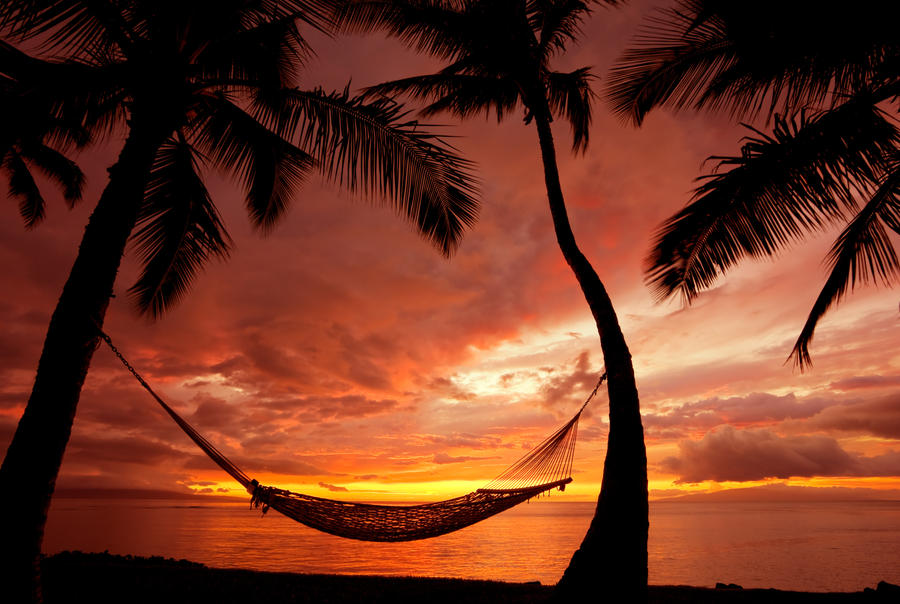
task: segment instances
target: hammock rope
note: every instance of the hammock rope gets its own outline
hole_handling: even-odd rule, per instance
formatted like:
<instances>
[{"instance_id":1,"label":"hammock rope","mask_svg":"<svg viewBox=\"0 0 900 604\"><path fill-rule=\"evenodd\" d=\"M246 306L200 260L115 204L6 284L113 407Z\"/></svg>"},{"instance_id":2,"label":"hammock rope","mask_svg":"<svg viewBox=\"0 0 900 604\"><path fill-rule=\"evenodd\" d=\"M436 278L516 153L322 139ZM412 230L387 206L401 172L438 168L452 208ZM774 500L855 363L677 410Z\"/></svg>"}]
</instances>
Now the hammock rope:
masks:
<instances>
[{"instance_id":1,"label":"hammock rope","mask_svg":"<svg viewBox=\"0 0 900 604\"><path fill-rule=\"evenodd\" d=\"M322 498L263 485L248 476L163 400L117 348L107 334L97 326L101 338L129 372L198 447L202 450L221 468L245 488L251 496L251 507L260 508L264 515L270 508L311 528L337 536L366 541L408 541L435 537L464 528L554 489L565 490L565 486L572 481L571 473L579 418L588 404L595 396L607 376L604 372L578 412L565 424L482 488L463 496L437 502L414 505L384 505L349 502Z\"/></svg>"}]
</instances>

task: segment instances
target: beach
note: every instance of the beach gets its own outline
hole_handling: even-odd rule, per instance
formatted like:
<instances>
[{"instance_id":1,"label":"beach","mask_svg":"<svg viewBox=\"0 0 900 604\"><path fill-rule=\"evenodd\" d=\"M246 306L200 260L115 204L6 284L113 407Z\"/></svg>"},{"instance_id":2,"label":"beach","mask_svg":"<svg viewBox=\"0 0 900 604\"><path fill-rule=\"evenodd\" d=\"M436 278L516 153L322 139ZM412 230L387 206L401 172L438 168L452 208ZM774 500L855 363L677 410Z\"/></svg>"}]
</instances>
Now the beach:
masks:
<instances>
[{"instance_id":1,"label":"beach","mask_svg":"<svg viewBox=\"0 0 900 604\"><path fill-rule=\"evenodd\" d=\"M249 604L258 602L361 603L378 603L427 602L431 604L468 602L497 604L551 602L554 588L536 582L518 583L432 578L303 574L212 568L185 560L64 552L45 559L43 565L44 595L46 604L74 602L110 603L114 602L149 603L207 602ZM684 586L650 586L648 603L822 603L897 602L900 588L882 583L876 588L858 592L832 593L811 593L765 589L715 589Z\"/></svg>"}]
</instances>

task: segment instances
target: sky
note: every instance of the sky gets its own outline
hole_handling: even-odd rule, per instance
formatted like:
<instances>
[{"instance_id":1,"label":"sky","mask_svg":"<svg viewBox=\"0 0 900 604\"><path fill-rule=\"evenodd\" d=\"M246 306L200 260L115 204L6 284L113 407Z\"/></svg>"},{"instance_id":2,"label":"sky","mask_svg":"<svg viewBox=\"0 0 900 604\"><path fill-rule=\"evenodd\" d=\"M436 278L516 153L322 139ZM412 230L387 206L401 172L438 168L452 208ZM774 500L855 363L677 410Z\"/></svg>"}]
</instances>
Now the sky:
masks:
<instances>
[{"instance_id":1,"label":"sky","mask_svg":"<svg viewBox=\"0 0 900 604\"><path fill-rule=\"evenodd\" d=\"M229 261L210 264L182 303L156 323L137 316L126 292L138 274L134 253L126 254L105 328L134 365L175 408L249 474L262 482L310 494L356 500L424 501L462 494L485 484L577 411L603 371L599 339L583 298L556 245L546 202L536 132L515 115L505 122L436 120L461 153L477 162L483 202L480 218L450 261L442 257L389 209L357 199L326 182L310 180L279 227L264 238L249 227L238 185L223 175L209 174L209 186L236 245ZM643 281L642 265L657 225L685 204L708 155L737 152L744 131L726 116L656 111L640 129L621 122L600 97L586 155L573 156L565 124L555 124L562 183L576 238L609 289L633 357L641 400L652 499L749 487L798 496L814 487L863 496L900 496L900 319L897 289L859 289L821 322L812 345L813 369L801 374L785 361L826 275L822 262L835 232L792 246L773 260L744 262L686 308L678 300L656 305ZM57 486L60 493L77 489L146 489L235 496L243 491L196 448L103 347L94 355ZM47 219L34 230L25 230L12 199L0 205L0 449L6 450L30 390L47 324L120 140L79 157L90 179L84 203L70 211L51 191ZM436 64L380 37L312 38L319 55L303 75L300 86L357 87L432 70ZM606 71L633 35L650 2L638 2L623 10L599 8L586 25L583 42L558 63L559 70L592 64L601 96ZM581 420L572 483L561 497L574 501L597 498L607 435L607 401L602 391Z\"/></svg>"}]
</instances>

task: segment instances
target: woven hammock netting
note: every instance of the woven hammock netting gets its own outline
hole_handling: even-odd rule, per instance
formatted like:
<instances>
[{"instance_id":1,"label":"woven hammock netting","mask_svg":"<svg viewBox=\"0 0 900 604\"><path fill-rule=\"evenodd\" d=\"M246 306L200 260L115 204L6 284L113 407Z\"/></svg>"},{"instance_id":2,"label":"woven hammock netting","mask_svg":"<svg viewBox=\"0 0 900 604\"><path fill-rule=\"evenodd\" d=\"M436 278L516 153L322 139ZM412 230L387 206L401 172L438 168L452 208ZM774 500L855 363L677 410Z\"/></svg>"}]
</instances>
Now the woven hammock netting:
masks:
<instances>
[{"instance_id":1,"label":"woven hammock netting","mask_svg":"<svg viewBox=\"0 0 900 604\"><path fill-rule=\"evenodd\" d=\"M602 375L593 391L575 415L555 432L482 488L463 496L443 501L414 505L382 505L350 502L321 498L262 485L248 476L163 400L115 347L108 335L101 331L101 337L128 370L184 432L218 465L251 493L251 505L267 512L270 508L311 528L334 535L357 540L381 542L408 541L430 538L462 529L553 489L563 490L570 481L579 418L587 405L596 394L607 374Z\"/></svg>"}]
</instances>

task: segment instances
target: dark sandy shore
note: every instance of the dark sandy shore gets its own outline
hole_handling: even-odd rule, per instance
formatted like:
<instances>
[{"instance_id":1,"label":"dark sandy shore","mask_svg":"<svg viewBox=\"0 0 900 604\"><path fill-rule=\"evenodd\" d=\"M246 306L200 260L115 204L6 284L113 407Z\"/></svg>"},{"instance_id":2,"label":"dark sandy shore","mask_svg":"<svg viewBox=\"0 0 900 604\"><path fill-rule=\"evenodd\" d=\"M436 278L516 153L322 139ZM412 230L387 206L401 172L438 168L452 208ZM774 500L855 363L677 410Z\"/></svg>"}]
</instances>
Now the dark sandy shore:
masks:
<instances>
[{"instance_id":1,"label":"dark sandy shore","mask_svg":"<svg viewBox=\"0 0 900 604\"><path fill-rule=\"evenodd\" d=\"M431 604L488 603L492 604L552 602L553 588L536 583L530 584L431 578L406 578L367 576L290 574L210 568L197 563L179 560L65 552L45 559L43 566L44 597L47 604L82 602L93 604L126 602L164 604L213 602L217 604L295 603L414 603ZM811 603L900 602L900 589L885 584L874 590L852 593L808 593L758 589L730 590L677 586L650 586L650 603ZM589 598L584 601L615 601Z\"/></svg>"}]
</instances>

